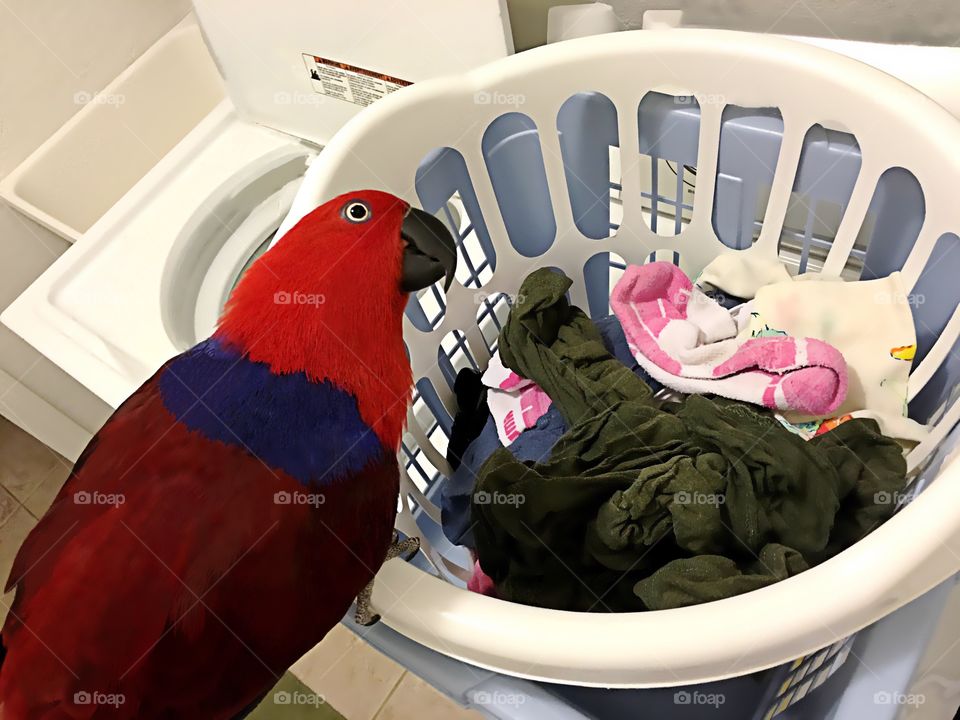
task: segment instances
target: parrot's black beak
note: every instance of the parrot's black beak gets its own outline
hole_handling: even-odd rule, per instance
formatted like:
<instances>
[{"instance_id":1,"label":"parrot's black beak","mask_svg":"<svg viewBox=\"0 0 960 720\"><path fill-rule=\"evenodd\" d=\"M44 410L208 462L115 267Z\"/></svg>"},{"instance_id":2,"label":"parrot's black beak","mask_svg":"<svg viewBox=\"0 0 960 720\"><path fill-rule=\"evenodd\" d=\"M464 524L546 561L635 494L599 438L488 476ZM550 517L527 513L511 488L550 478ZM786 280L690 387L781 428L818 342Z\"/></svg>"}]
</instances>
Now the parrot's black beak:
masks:
<instances>
[{"instance_id":1,"label":"parrot's black beak","mask_svg":"<svg viewBox=\"0 0 960 720\"><path fill-rule=\"evenodd\" d=\"M454 238L443 222L423 210L411 208L405 217L401 229L401 235L405 242L403 257L401 287L404 292L412 292L429 286L445 277L444 290L448 289L454 277L457 260L457 252Z\"/></svg>"}]
</instances>

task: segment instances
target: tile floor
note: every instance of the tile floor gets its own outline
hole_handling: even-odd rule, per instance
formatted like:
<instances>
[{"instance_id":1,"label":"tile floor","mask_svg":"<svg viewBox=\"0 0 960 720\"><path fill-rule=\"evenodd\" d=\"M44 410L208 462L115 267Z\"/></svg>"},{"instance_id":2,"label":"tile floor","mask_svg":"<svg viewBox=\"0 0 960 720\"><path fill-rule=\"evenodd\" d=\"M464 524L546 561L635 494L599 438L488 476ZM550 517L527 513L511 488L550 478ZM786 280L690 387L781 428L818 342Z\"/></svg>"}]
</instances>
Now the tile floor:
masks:
<instances>
[{"instance_id":1,"label":"tile floor","mask_svg":"<svg viewBox=\"0 0 960 720\"><path fill-rule=\"evenodd\" d=\"M251 716L250 720L453 720L481 719L480 713L465 710L393 661L372 648L348 629L338 626L317 646L294 665ZM68 476L72 464L0 416L0 579L6 579L18 548L37 520L45 511ZM1 622L11 597L6 596L0 610Z\"/></svg>"}]
</instances>

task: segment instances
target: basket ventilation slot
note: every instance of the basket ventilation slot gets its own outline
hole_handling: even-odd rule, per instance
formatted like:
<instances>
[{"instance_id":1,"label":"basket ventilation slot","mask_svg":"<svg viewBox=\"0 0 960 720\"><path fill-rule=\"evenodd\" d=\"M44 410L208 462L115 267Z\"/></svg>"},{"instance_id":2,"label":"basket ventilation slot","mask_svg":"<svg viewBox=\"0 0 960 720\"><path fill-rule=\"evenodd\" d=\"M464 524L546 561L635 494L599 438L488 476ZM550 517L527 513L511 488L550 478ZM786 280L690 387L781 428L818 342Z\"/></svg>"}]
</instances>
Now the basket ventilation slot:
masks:
<instances>
[{"instance_id":1,"label":"basket ventilation slot","mask_svg":"<svg viewBox=\"0 0 960 720\"><path fill-rule=\"evenodd\" d=\"M527 257L536 257L546 252L554 242L557 226L550 197L538 131L532 119L523 113L511 112L502 115L493 120L484 132L481 145L483 155L508 237L516 251Z\"/></svg>"},{"instance_id":2,"label":"basket ventilation slot","mask_svg":"<svg viewBox=\"0 0 960 720\"><path fill-rule=\"evenodd\" d=\"M853 135L825 128L817 123L807 131L778 247L779 258L796 273L820 271L839 228L860 171L862 160L859 144ZM855 273L857 267L863 265L864 251L855 246L848 257L845 274Z\"/></svg>"},{"instance_id":3,"label":"basket ventilation slot","mask_svg":"<svg viewBox=\"0 0 960 720\"><path fill-rule=\"evenodd\" d=\"M618 227L619 211L614 217L613 207L619 205L620 179L617 113L615 106L605 95L594 92L583 92L570 97L561 107L557 119L557 126L566 182L574 223L579 231L589 239L601 239L610 237Z\"/></svg>"},{"instance_id":4,"label":"basket ventilation slot","mask_svg":"<svg viewBox=\"0 0 960 720\"><path fill-rule=\"evenodd\" d=\"M713 208L713 229L722 243L731 249L745 249L751 246L759 236L778 160L784 127L782 116L776 108L746 108L732 105L725 108L722 115L717 176Z\"/></svg>"},{"instance_id":5,"label":"basket ventilation slot","mask_svg":"<svg viewBox=\"0 0 960 720\"><path fill-rule=\"evenodd\" d=\"M676 96L649 91L640 102L637 110L639 141L642 214L649 230L662 236L677 236L691 219L695 192L700 125L700 105L693 96Z\"/></svg>"}]
</instances>

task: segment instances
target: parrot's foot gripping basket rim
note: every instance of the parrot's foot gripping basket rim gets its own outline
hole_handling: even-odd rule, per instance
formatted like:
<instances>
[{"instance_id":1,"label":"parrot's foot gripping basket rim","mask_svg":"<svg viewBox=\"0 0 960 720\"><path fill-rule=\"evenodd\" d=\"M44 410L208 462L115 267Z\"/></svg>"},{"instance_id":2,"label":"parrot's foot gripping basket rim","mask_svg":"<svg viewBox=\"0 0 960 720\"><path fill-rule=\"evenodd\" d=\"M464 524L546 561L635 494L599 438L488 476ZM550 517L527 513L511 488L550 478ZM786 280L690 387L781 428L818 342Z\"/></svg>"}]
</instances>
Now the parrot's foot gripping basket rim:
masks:
<instances>
[{"instance_id":1,"label":"parrot's foot gripping basket rim","mask_svg":"<svg viewBox=\"0 0 960 720\"><path fill-rule=\"evenodd\" d=\"M578 40L514 56L461 76L415 85L375 104L346 126L310 168L286 226L331 196L356 188L383 188L446 220L461 238L458 279L446 294L436 285L412 299L404 326L417 389L402 450L402 507L397 528L421 536L430 572L394 559L378 575L373 604L389 626L438 652L505 673L569 684L642 687L699 683L778 665L825 647L836 658L850 648L844 639L956 573L960 564L960 516L942 509L960 507L960 465L947 456L960 410L951 393L960 369L953 347L960 332L957 235L960 230L960 126L946 111L910 87L853 60L790 41L731 32L630 32ZM716 255L736 252L780 258L800 271L880 278L899 268L915 304L918 350L909 385L910 415L936 427L908 456L915 498L868 537L822 565L770 587L705 605L649 613L579 614L511 604L464 590L470 558L442 538L438 489L450 471L444 455L455 407L451 384L459 367L484 367L495 347L497 331L523 278L537 266L559 267L574 281L570 299L595 316L608 314L608 290L625 263L670 259L692 276Z\"/></svg>"}]
</instances>

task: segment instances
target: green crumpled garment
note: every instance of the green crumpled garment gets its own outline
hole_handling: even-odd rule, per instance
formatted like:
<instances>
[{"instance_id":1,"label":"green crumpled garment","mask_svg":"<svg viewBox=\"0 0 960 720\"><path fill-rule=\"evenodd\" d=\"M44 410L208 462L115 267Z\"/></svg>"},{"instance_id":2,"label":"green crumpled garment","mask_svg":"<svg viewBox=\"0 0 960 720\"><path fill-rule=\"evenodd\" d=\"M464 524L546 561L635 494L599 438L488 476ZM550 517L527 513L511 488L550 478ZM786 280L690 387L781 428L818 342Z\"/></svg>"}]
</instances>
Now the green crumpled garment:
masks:
<instances>
[{"instance_id":1,"label":"green crumpled garment","mask_svg":"<svg viewBox=\"0 0 960 720\"><path fill-rule=\"evenodd\" d=\"M770 414L740 402L695 395L661 408L646 384L607 352L593 323L564 297L571 281L547 268L527 277L500 335L499 352L505 366L538 383L558 406L570 429L553 448L549 462L518 462L506 448L494 452L480 470L472 510L479 561L503 599L553 608L586 611L629 611L678 607L735 595L797 574L857 541L892 513L892 504L874 502L877 494L902 490L906 469L900 445L882 435L873 420L855 419L807 442L783 428Z\"/></svg>"}]
</instances>

